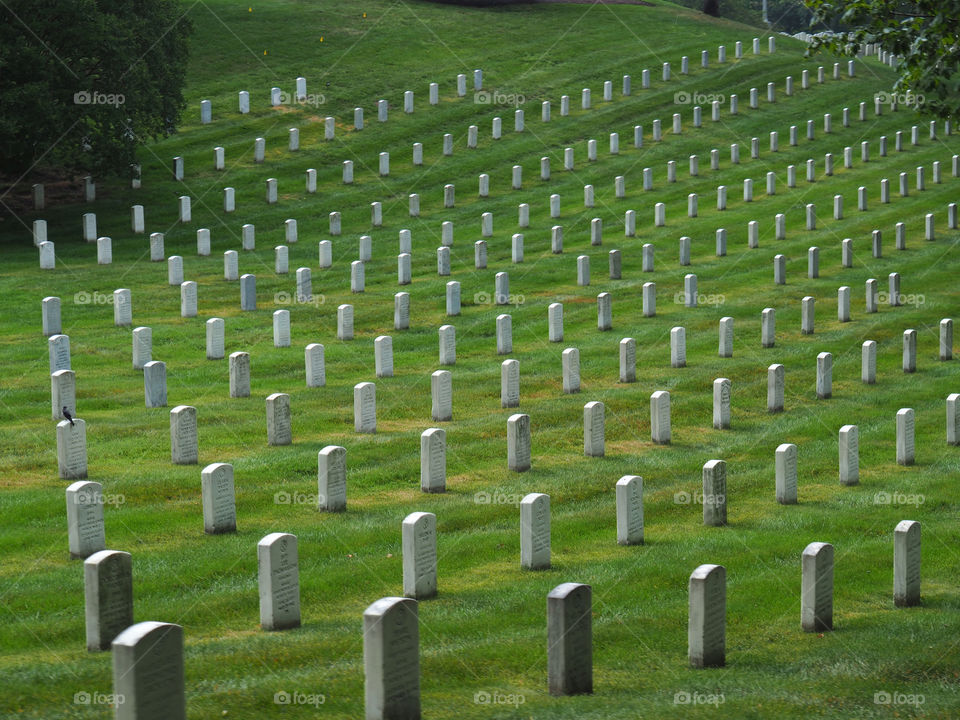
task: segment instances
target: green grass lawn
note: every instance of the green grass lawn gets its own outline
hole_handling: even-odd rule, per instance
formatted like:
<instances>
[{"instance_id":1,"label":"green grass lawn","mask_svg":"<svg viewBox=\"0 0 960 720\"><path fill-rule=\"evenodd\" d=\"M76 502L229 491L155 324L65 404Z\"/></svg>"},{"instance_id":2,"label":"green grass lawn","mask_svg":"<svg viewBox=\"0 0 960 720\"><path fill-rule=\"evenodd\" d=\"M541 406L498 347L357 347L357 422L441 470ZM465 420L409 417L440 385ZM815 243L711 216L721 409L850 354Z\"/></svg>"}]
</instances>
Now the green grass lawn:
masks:
<instances>
[{"instance_id":1,"label":"green grass lawn","mask_svg":"<svg viewBox=\"0 0 960 720\"><path fill-rule=\"evenodd\" d=\"M110 707L74 703L75 692L111 693L111 657L85 651L82 562L68 559L63 480L58 477L40 299L58 294L77 378L78 413L87 423L90 478L125 501L105 508L107 548L132 552L136 619L180 623L185 629L188 714L191 718L360 717L363 711L362 611L376 599L402 593L400 521L414 510L437 514L439 596L419 604L422 707L426 718L953 717L959 704L957 491L960 450L945 445L945 397L960 390L956 362L937 361L939 319L957 316L957 231L947 229L946 207L960 195L950 167L959 136L928 138L927 119L905 108L875 117L871 99L895 80L876 58L856 61L856 78L832 79L832 57L804 59L802 44L781 36L771 56L761 31L659 3L656 7L549 4L486 10L383 0L360 3L209 0L184 6L196 26L184 121L179 134L142 148L143 189L102 180L95 204L60 206L0 223L5 261L0 269L0 412L4 429L0 537L0 715L29 718L106 718ZM568 580L593 586L594 695L556 699L546 692L546 594ZM302 628L275 634L259 630L256 543L271 531L299 537ZM727 568L727 665L724 669L690 670L686 657L687 579L702 562ZM430 426L430 374L438 368L438 326L455 324L454 417L447 429L447 493L420 493L418 435ZM532 470L517 475L506 468L506 409L500 409L495 317L512 314L514 353L521 366L521 411L532 417ZM169 408L145 409L142 374L131 366L131 328L115 328L109 303L75 304L76 293L110 293L131 288L134 325L153 328L153 358L167 362ZM835 545L834 632L810 635L800 628L800 554L814 540ZM893 529L904 518L923 523L923 606L897 610L892 601ZM322 515L309 504L276 504L276 493L316 493L316 453L328 444L347 448L348 512ZM530 491L551 496L553 567L540 573L520 570L518 498ZM238 533L204 535L199 470L214 461L235 465ZM702 465L715 457L728 463L728 527L703 527L700 506L675 502L676 493L699 491ZM646 545L616 545L614 485L626 473L644 477ZM227 360L205 360L204 321L225 318L227 352L251 353L252 397L229 399ZM199 317L180 319L178 289L167 285L167 264L149 262L150 232L165 233L166 253L183 255L185 276L199 284ZM182 403L199 410L200 466L170 465L169 409ZM241 313L239 283L223 281L223 251L239 248L243 223L256 225L256 251L240 252L240 272L257 274L258 309ZM799 447L799 505L779 506L774 497L774 450L786 441ZM293 445L267 447L264 398L275 391L291 394ZM847 423L860 426L860 486L838 483L838 429ZM606 405L606 457L583 457L583 404L596 399ZM473 103L472 69L483 68L485 89L523 95L527 129L513 133L513 106ZM378 434L353 433L353 385L376 380ZM649 395L660 388L671 391L673 443L663 447L650 442ZM892 271L913 303L865 314L864 282L875 277L882 292ZM895 414L903 406L916 410L916 465L895 464ZM691 106L674 103L679 91L724 94L721 120L693 128ZM325 102L318 106L270 108L270 87L291 91L299 74ZM712 430L712 382L720 376L733 380L732 428ZM97 266L95 245L82 242L80 214L95 210L100 234L113 238L113 265ZM28 227L44 217L57 253L57 270L40 272ZM310 267L322 303L280 305L276 294L293 292L297 267ZM326 346L326 388L305 387L303 347L314 341ZM362 233L374 238L364 295L350 293L350 268ZM786 366L786 413L766 413L767 366ZM581 350L582 392L562 394L561 352L569 346ZM397 235L403 227L413 232L413 283L397 286ZM626 336L637 340L637 383L618 384L618 342ZM436 276L436 253L442 220L454 222L451 278ZM298 220L299 242L289 247L290 274L275 275L273 247L283 243L286 218ZM375 379L373 340L393 336L395 376ZM834 355L833 398L816 399L816 355ZM495 216L486 270L473 269L482 212ZM674 299L689 271L712 301L690 310ZM673 326L686 327L688 366L672 370L668 336ZM273 348L271 313L290 309L292 347ZM719 359L717 325L723 316L735 317L735 357ZM517 303L505 309L482 302L503 270ZM877 341L877 384L860 383L860 346ZM918 372L901 372L902 332L918 330ZM343 302L355 307L355 340L336 340L336 308ZM393 330L393 294L411 293L411 329ZM564 342L547 341L547 305L564 305ZM462 316L446 318L443 292L448 279L462 285ZM776 308L776 347L760 348L760 311ZM597 331L596 295L613 295L613 331ZM800 334L800 299L816 297L816 334ZM324 696L322 705L275 705L280 691ZM657 283L657 316L641 316L641 285ZM837 322L837 287L851 287L852 322ZM922 697L922 705L877 705L877 692ZM147 235L130 233L132 204L145 205ZM592 284L576 285L576 257L592 258ZM820 246L820 278L806 279L807 247ZM607 279L607 252L623 254L622 280ZM196 228L211 229L212 254L196 256ZM333 242L333 268L319 269L317 242ZM179 195L193 197L193 222L176 221ZM510 237L525 234L525 261L511 264ZM774 255L787 257L787 285L773 285ZM920 505L876 502L880 492L923 498ZM550 226L564 226L564 254L550 252ZM679 237L692 237L692 265L678 265ZM655 272L641 272L641 245L655 246ZM604 220L603 246L590 246L590 219ZM728 229L728 256L714 256L715 230ZM853 238L853 268L841 267L841 239ZM267 177L279 179L279 204L264 202ZM223 213L223 187L236 187L236 213ZM199 124L199 100L212 99L214 123ZM624 237L624 212L637 210L637 236ZM883 258L870 256L873 229L884 232ZM383 202L383 226L371 229L370 202ZM805 204L817 205L817 230L804 230ZM759 248L747 249L747 223L759 221ZM523 190L510 190L511 165L523 165ZM343 235L327 234L331 211L342 212ZM936 241L924 240L924 214L936 215ZM323 117L337 118L336 140L323 141ZM699 218L685 217L688 193L699 193ZM317 168L318 193L305 193L305 169ZM254 138L266 137L266 161L253 163ZM377 155L391 153L391 174L377 177ZM774 215L786 215L787 238L774 240ZM728 186L728 210L716 211L716 185ZM894 225L906 225L907 249L894 249ZM225 147L226 171L213 170L213 146ZM185 158L185 181L171 178L172 157ZM519 203L530 204L530 228L516 226ZM456 184L456 208L442 208L446 183ZM287 151L288 128L300 127L300 151ZM408 194L420 193L420 217L407 217ZM341 184L341 164L354 161L355 184ZM478 174L490 174L490 197L477 197ZM375 102L389 100L390 121L377 123ZM236 112L240 89L251 94L250 115ZM879 204L881 177L891 179L891 203ZM416 93L414 114L402 113L403 90ZM365 130L351 130L355 106L365 108ZM456 97L456 74L468 74L468 97ZM552 179L539 180L539 158L551 157ZM440 83L440 105L427 105L428 83ZM548 215L551 193L561 195L562 218ZM845 219L831 219L836 194L844 195ZM754 179L755 202L742 201L743 179ZM666 227L652 224L656 202L666 205ZM900 171L910 173L910 197L897 193ZM595 208L582 207L585 184L596 187ZM917 166L927 168L927 190L914 190ZM575 148L575 170L563 170L563 148ZM582 87L592 88L593 110L580 110ZM608 154L609 132L620 132L620 155ZM777 195L765 195L766 172L777 173ZM503 139L491 140L492 117L503 117ZM868 188L868 211L857 211L857 187ZM454 135L454 156L442 156L442 134ZM414 142L424 143L423 167L411 164ZM466 148L470 124L479 126L479 148ZM643 192L642 168L653 168L654 190ZM806 159L816 159L817 182L805 182ZM749 88L760 88L760 110L748 108ZM615 198L614 177L625 176L626 198ZM663 122L663 142L651 141L652 120ZM777 103L765 103L766 82L777 83ZM633 96L619 94L624 73L632 75ZM686 173L689 155L699 155L699 177ZM789 164L798 166L797 188L786 188ZM551 100L553 120L540 122L542 100ZM833 177L823 176L827 152L837 158ZM682 135L669 132L675 111L683 115ZM644 125L644 147L632 147L636 124ZM598 161L586 162L590 138L598 140ZM613 81L614 101L601 100L604 80ZM779 131L780 152L769 152L769 131ZM709 149L720 149L720 170L710 170ZM741 144L741 164L730 164L730 144ZM870 162L860 163L860 141L870 141ZM666 183L669 160L677 161L677 183ZM477 692L516 702L485 705ZM842 167L845 146L854 147L853 168ZM795 77L794 97L782 94L786 75ZM800 90L800 70L810 69L811 89ZM559 116L564 93L572 98L570 117ZM943 183L933 183L932 162L942 162ZM760 159L750 158L750 138L760 138ZM690 75L679 75L681 55L690 55ZM651 69L651 89L641 89L641 69ZM799 146L787 142L790 124L799 127ZM719 44L727 45L728 64L716 64ZM879 136L889 138L889 156L879 157ZM858 102L869 102L866 122L857 120ZM739 115L728 114L732 93L740 97ZM816 139L806 140L806 119L815 120ZM664 61L674 66L670 82L660 80ZM897 130L905 132L903 152L893 150ZM710 50L710 68L700 68L700 49Z\"/></svg>"}]
</instances>

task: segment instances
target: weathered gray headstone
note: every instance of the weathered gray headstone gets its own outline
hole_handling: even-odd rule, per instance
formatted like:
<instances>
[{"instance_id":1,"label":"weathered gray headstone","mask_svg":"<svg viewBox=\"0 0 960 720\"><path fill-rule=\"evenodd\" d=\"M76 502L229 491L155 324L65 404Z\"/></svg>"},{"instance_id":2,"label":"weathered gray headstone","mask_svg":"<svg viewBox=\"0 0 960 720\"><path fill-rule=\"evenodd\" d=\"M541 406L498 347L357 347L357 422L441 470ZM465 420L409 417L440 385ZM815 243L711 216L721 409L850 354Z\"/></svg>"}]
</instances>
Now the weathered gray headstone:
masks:
<instances>
[{"instance_id":1,"label":"weathered gray headstone","mask_svg":"<svg viewBox=\"0 0 960 720\"><path fill-rule=\"evenodd\" d=\"M221 318L210 318L205 322L206 334L206 355L207 359L223 359L225 352L225 343L224 320Z\"/></svg>"},{"instance_id":2,"label":"weathered gray headstone","mask_svg":"<svg viewBox=\"0 0 960 720\"><path fill-rule=\"evenodd\" d=\"M290 395L283 393L273 393L266 398L266 410L268 445L288 445L292 443L292 435L290 401Z\"/></svg>"},{"instance_id":3,"label":"weathered gray headstone","mask_svg":"<svg viewBox=\"0 0 960 720\"><path fill-rule=\"evenodd\" d=\"M561 303L553 302L548 307L548 334L550 342L563 342L563 307Z\"/></svg>"},{"instance_id":4,"label":"weathered gray headstone","mask_svg":"<svg viewBox=\"0 0 960 720\"><path fill-rule=\"evenodd\" d=\"M122 631L133 624L133 599L131 555L126 552L111 550L100 550L87 557L84 563L84 587L86 638L87 649L92 652L110 650L112 642Z\"/></svg>"},{"instance_id":5,"label":"weathered gray headstone","mask_svg":"<svg viewBox=\"0 0 960 720\"><path fill-rule=\"evenodd\" d=\"M115 719L120 720L187 720L184 670L183 627L175 624L149 621L131 625L118 634L111 643L113 666L113 695L124 700L115 704Z\"/></svg>"},{"instance_id":6,"label":"weathered gray headstone","mask_svg":"<svg viewBox=\"0 0 960 720\"><path fill-rule=\"evenodd\" d=\"M625 383L631 383L636 381L636 340L633 338L623 338L619 344L619 381Z\"/></svg>"},{"instance_id":7,"label":"weathered gray headstone","mask_svg":"<svg viewBox=\"0 0 960 720\"><path fill-rule=\"evenodd\" d=\"M233 352L229 357L229 394L231 398L242 398L250 396L250 358L249 353L243 352Z\"/></svg>"},{"instance_id":8,"label":"weathered gray headstone","mask_svg":"<svg viewBox=\"0 0 960 720\"><path fill-rule=\"evenodd\" d=\"M69 336L61 334L56 334L49 337L48 342L49 370L51 374L59 370L67 370L71 369L71 364L70 341Z\"/></svg>"},{"instance_id":9,"label":"weathered gray headstone","mask_svg":"<svg viewBox=\"0 0 960 720\"><path fill-rule=\"evenodd\" d=\"M802 552L802 571L801 616L803 630L807 632L817 632L833 630L833 590L834 548L830 543L812 542Z\"/></svg>"},{"instance_id":10,"label":"weathered gray headstone","mask_svg":"<svg viewBox=\"0 0 960 720\"><path fill-rule=\"evenodd\" d=\"M557 586L547 596L548 652L548 684L550 694L556 696L587 694L593 693L592 614L592 591L590 585L568 582Z\"/></svg>"},{"instance_id":11,"label":"weathered gray headstone","mask_svg":"<svg viewBox=\"0 0 960 720\"><path fill-rule=\"evenodd\" d=\"M56 429L57 444L58 474L61 479L85 479L87 475L87 454L85 421L80 418L74 418L72 422L63 420L58 423Z\"/></svg>"}]
</instances>

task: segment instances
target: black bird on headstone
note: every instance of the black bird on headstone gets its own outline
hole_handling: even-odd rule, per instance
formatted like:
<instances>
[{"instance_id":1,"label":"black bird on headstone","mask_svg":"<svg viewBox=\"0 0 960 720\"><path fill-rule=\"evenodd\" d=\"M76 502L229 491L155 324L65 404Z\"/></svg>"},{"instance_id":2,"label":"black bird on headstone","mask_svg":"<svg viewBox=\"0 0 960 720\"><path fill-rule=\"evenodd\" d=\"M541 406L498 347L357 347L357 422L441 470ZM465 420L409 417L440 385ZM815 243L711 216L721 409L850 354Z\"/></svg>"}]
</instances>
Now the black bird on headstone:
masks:
<instances>
[{"instance_id":1,"label":"black bird on headstone","mask_svg":"<svg viewBox=\"0 0 960 720\"><path fill-rule=\"evenodd\" d=\"M63 405L62 410L63 417L68 420L73 427L74 421L72 416L67 407Z\"/></svg>"}]
</instances>

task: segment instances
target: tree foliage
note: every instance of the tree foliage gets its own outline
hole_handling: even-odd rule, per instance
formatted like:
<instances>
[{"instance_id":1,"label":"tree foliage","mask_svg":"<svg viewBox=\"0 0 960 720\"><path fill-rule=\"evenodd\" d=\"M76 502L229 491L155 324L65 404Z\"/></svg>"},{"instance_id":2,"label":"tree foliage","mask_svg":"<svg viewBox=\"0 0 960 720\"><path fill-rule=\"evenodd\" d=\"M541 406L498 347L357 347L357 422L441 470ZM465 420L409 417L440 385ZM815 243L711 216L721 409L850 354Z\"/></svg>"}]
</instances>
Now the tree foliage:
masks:
<instances>
[{"instance_id":1,"label":"tree foliage","mask_svg":"<svg viewBox=\"0 0 960 720\"><path fill-rule=\"evenodd\" d=\"M843 54L853 55L860 51L865 43L877 43L882 49L898 56L900 77L893 89L898 93L910 93L917 99L919 109L928 114L943 118L957 118L960 111L960 37L957 30L960 25L960 0L921 0L909 3L890 0L805 0L806 5L813 11L813 22L834 25L839 22L852 29L833 36L818 37L810 46L811 52L822 48Z\"/></svg>"},{"instance_id":2,"label":"tree foliage","mask_svg":"<svg viewBox=\"0 0 960 720\"><path fill-rule=\"evenodd\" d=\"M4 0L0 5L0 164L6 172L22 173L38 166L56 166L98 173L125 172L136 159L136 148L142 141L172 133L185 106L182 90L185 81L190 25L178 0Z\"/></svg>"},{"instance_id":3,"label":"tree foliage","mask_svg":"<svg viewBox=\"0 0 960 720\"><path fill-rule=\"evenodd\" d=\"M704 0L703 9L704 13L712 16L719 17L720 15L720 5L719 0Z\"/></svg>"}]
</instances>

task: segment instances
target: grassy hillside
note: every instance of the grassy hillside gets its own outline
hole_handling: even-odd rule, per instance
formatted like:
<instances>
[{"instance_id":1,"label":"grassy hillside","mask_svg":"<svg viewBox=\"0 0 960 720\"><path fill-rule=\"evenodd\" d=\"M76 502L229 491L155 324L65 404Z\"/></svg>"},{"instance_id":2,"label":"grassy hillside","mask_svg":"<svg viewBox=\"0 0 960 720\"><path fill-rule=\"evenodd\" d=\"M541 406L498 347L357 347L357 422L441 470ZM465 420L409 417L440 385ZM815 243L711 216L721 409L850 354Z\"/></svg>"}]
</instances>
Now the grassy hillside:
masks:
<instances>
[{"instance_id":1,"label":"grassy hillside","mask_svg":"<svg viewBox=\"0 0 960 720\"><path fill-rule=\"evenodd\" d=\"M6 429L0 485L0 559L2 715L27 718L107 718L110 707L74 703L75 693L111 693L111 656L84 651L83 567L68 559L63 480L58 479L41 298L60 295L77 378L78 414L87 421L90 477L124 502L105 507L107 547L133 554L135 619L177 622L185 627L188 710L190 718L359 717L363 711L362 612L373 600L401 593L400 521L414 510L437 513L439 597L419 604L423 714L425 718L828 717L952 716L957 705L957 449L945 445L944 398L960 389L956 362L937 361L939 320L957 316L956 231L947 229L946 206L959 198L949 161L960 146L956 135L929 140L925 119L906 109L874 116L871 99L895 79L875 58L856 61L856 78L831 79L833 58L804 59L801 44L781 37L775 54L750 52L756 30L669 6L546 4L485 10L376 0L363 4L272 0L250 4L212 0L186 7L195 27L186 117L178 135L142 149L143 189L101 182L94 205L70 205L3 221L0 417ZM556 699L547 693L545 596L567 580L593 585L594 695ZM279 530L299 536L302 628L271 634L259 629L256 542ZM727 667L692 671L686 661L687 579L701 562L727 567ZM419 434L430 426L430 373L439 368L437 328L455 324L454 419L447 424L447 493L427 496L419 490ZM506 469L506 410L500 409L495 317L512 314L514 353L521 366L521 411L531 416L533 468L519 475ZM835 632L808 635L800 627L800 553L813 540L835 545ZM142 372L131 369L131 329L113 327L110 304L74 300L131 288L134 325L153 328L153 358L167 362L169 408L144 409ZM893 527L904 518L923 525L923 606L897 610L892 603ZM234 463L239 532L218 537L203 534L199 470L213 461ZM551 495L553 568L539 573L520 570L518 499L530 491ZM316 455L327 444L347 448L348 512L320 515L310 503L279 504L277 493L316 494ZM644 476L646 545L616 545L614 485L626 473ZM702 465L715 457L728 463L728 527L703 527L700 507L676 499L700 489ZM252 397L229 399L227 361L204 359L204 321L225 318L227 352L251 353ZM168 409L182 403L199 410L200 466L170 465ZM167 284L167 264L149 262L150 232L165 233L166 254L183 256L185 277L199 284L199 317L179 318L179 290ZM240 312L238 283L223 280L223 251L239 250L242 224L256 225L256 250L240 253L240 272L257 274L257 311ZM523 96L526 130L513 133L513 107L456 97L456 75L482 67L486 91ZM799 505L781 507L774 500L774 450L785 441L799 447ZM291 394L294 443L267 447L264 398L275 391ZM837 432L844 423L860 426L860 486L838 485ZM899 271L909 304L864 313L864 282ZM583 404L596 399L606 403L606 457L583 457ZM353 433L353 385L376 380L378 433ZM673 443L650 443L649 395L660 388L672 392ZM903 406L916 410L916 465L895 463L895 414ZM680 93L724 95L721 120L696 129ZM732 428L711 429L712 382L722 376L733 382ZM95 245L82 242L80 215L95 210L100 234L113 238L113 265L97 266ZM40 272L28 227L44 217L57 252L57 270ZM305 388L303 347L314 341L326 346L326 388ZM364 294L350 293L350 266L363 233L374 238ZM786 413L766 413L767 366L786 366ZM562 394L560 353L569 346L581 350L582 392ZM317 106L270 108L270 87L291 91L302 74ZM289 217L300 225L286 275L274 274L274 253ZM317 304L285 304L299 266L312 268ZM413 283L397 286L398 231L413 232ZM637 340L637 383L618 384L618 341ZM374 378L374 337L393 336L395 376ZM454 222L451 277L436 276L441 221ZM816 356L834 354L833 398L815 398ZM495 217L487 270L473 269L482 212ZM860 383L860 343L870 338L878 345L877 385ZM290 309L293 346L273 348L271 313ZM685 273L696 273L706 301L693 310L676 301ZM901 371L901 336L908 327L918 331L918 372ZM717 357L717 323L724 315L735 318L735 356ZM498 272L508 272L515 303L505 309L486 303ZM336 309L343 302L355 307L355 340L336 340ZM686 327L688 367L670 368L669 333ZM564 304L564 342L547 342L547 305ZM393 330L393 294L410 292L411 328ZM760 347L760 311L776 308L776 347ZM613 331L597 331L596 295L613 295ZM462 284L462 316L444 315L446 281ZM816 333L800 334L800 300L816 298ZM852 289L852 322L837 322L837 287ZM321 705L277 705L278 691L324 697ZM641 286L657 283L657 317L641 314ZM147 235L129 231L132 204L145 205ZM591 257L592 285L576 285L576 258ZM820 246L820 278L806 279L807 248ZM607 252L623 253L622 279L607 279ZM333 241L333 268L319 269L317 242ZM211 229L212 254L196 256L196 229ZM787 257L787 285L773 285L774 255ZM525 235L525 262L511 263L511 235ZM178 223L177 197L192 197L193 221ZM678 265L679 237L692 237L691 266ZM550 227L563 225L564 254L550 252ZM642 273L641 246L655 246L655 272ZM841 239L853 238L854 267L841 267ZM728 229L728 256L714 256L716 229ZM590 219L603 220L603 246L590 246ZM265 203L265 179L278 178L280 202ZM223 187L235 187L237 212L223 213ZM872 230L884 232L883 258L870 256ZM936 215L936 241L923 240L924 214ZM637 236L624 237L624 212L637 211ZM803 230L807 203L817 205L817 230ZM342 212L343 235L330 237L327 216ZM907 250L894 250L894 225L906 225ZM201 99L212 100L214 123L199 124ZM759 221L759 248L747 248L747 223ZM390 152L390 176L377 177L378 152ZM687 194L699 193L699 218L686 218ZM355 184L341 184L342 161L354 161ZM336 140L322 140L325 116L336 117ZM239 90L251 92L251 114L237 113ZM716 211L716 186L728 186L728 210ZM511 166L523 166L523 189L510 190ZM530 204L530 228L516 225L519 203ZM446 183L456 185L456 208L442 208ZM170 175L174 155L186 161L182 184ZM490 197L477 197L478 174L490 174ZM880 178L891 179L891 203L879 204ZM420 217L407 216L408 194L420 193ZM653 205L666 204L666 226L653 227ZM265 163L252 161L256 137L266 138ZM773 238L777 213L786 215L787 239ZM373 201L383 203L383 226L370 227ZM226 170L213 170L214 146L225 147ZM317 169L317 194L305 193L306 169ZM415 91L415 113L402 113L403 90ZM389 122L377 123L375 102L389 100ZM300 128L300 151L286 150L290 127ZM910 197L897 194L898 173L910 174ZM924 703L886 706L883 692ZM595 185L595 208L582 207L585 184ZM426 102L429 82L440 83L440 105ZM836 194L844 195L845 218L831 219ZM743 179L754 179L755 200L742 201ZM479 148L466 148L470 124L479 126ZM423 142L424 166L411 164L414 142ZM442 156L442 134L454 135L453 157ZM356 106L364 107L366 128L351 129ZM551 158L551 179L539 180L540 157ZM561 195L561 218L548 215L552 193ZM927 190L913 189L918 166L926 168ZM562 169L565 147L574 147L575 170ZM608 153L608 133L620 133L620 154ZM592 89L593 109L579 109L583 87ZM798 166L797 188L787 189L786 167ZM806 159L816 159L816 182L805 182ZM868 190L868 211L856 210L859 186ZM503 139L490 138L494 116L503 118ZM834 176L824 176L824 153L837 158ZM749 88L760 88L760 109L748 108ZM683 115L683 134L670 133L672 113ZM654 190L643 192L644 167L653 168ZM587 163L587 140L597 139L598 160ZM615 198L614 177L625 177L626 198ZM552 122L539 119L542 100L552 102ZM763 192L769 171L777 175L776 195ZM623 74L632 75L633 95L619 93ZM650 137L654 118L663 121L663 141ZM764 102L766 82L776 83L776 103ZM691 154L699 156L699 177L686 172ZM783 96L785 76L795 77L794 97ZM643 147L632 147L636 124L644 126ZM740 143L741 163L730 164L730 144ZM559 116L564 93L572 98L570 117ZM780 152L768 150L771 130L779 131ZM870 162L860 162L859 142L869 141ZM799 126L799 146L788 145L789 126ZM677 161L677 183L666 183L670 160ZM942 163L943 182L933 183L932 162ZM811 71L811 89L800 90L801 70ZM720 169L710 170L711 148L720 149ZM691 56L690 75L679 75L682 55ZM896 131L906 133L903 152L893 150ZM854 147L853 167L842 167L846 146ZM823 133L823 113L833 114L833 133ZM613 81L613 101L601 100L606 80ZM752 137L760 138L760 158L749 157ZM651 69L651 89L641 89L642 69ZM710 50L710 68L700 69L700 50Z\"/></svg>"}]
</instances>

